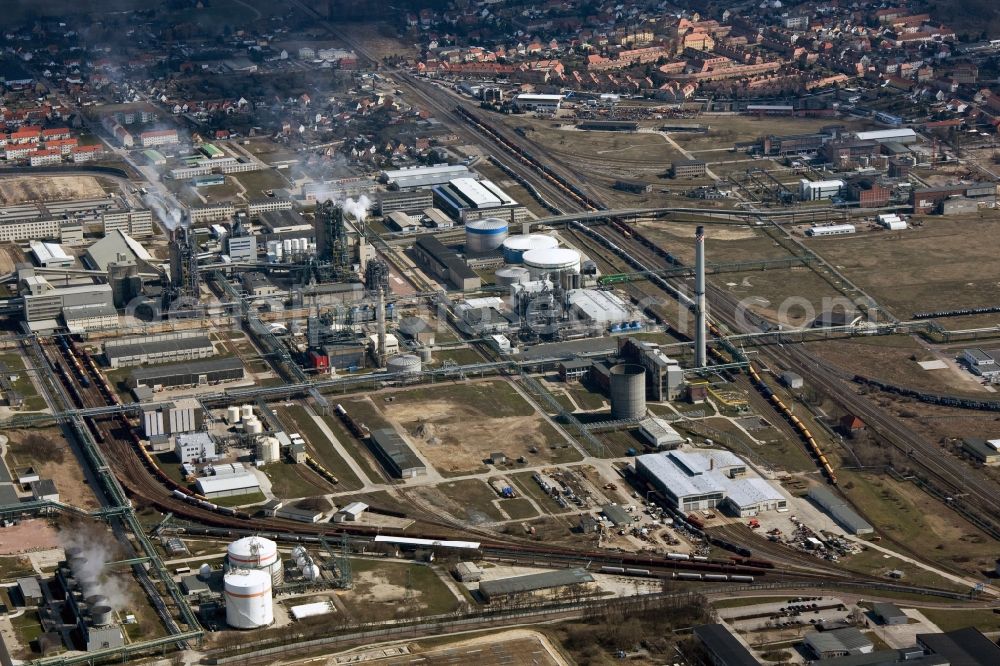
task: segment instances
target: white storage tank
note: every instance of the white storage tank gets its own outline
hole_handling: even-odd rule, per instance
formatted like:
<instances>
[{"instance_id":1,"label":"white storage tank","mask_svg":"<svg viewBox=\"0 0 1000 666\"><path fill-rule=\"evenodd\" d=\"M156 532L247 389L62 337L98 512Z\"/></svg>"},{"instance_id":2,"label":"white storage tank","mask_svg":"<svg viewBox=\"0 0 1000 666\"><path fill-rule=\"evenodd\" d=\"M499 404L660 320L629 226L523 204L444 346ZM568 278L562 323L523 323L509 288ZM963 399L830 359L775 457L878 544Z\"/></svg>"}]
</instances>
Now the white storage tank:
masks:
<instances>
[{"instance_id":1,"label":"white storage tank","mask_svg":"<svg viewBox=\"0 0 1000 666\"><path fill-rule=\"evenodd\" d=\"M259 452L258 457L266 463L270 463L277 462L280 458L280 443L278 439L274 437L262 437L259 443Z\"/></svg>"},{"instance_id":2,"label":"white storage tank","mask_svg":"<svg viewBox=\"0 0 1000 666\"><path fill-rule=\"evenodd\" d=\"M478 254L491 252L501 247L508 235L508 222L498 218L487 218L466 223L466 236L465 249L467 253Z\"/></svg>"},{"instance_id":3,"label":"white storage tank","mask_svg":"<svg viewBox=\"0 0 1000 666\"><path fill-rule=\"evenodd\" d=\"M283 251L286 254L290 253L292 249L292 243L291 239L284 239L282 242Z\"/></svg>"},{"instance_id":4,"label":"white storage tank","mask_svg":"<svg viewBox=\"0 0 1000 666\"><path fill-rule=\"evenodd\" d=\"M249 570L233 570L224 575L224 589L227 625L239 629L254 629L268 626L273 623L272 580L266 571L251 569Z\"/></svg>"},{"instance_id":5,"label":"white storage tank","mask_svg":"<svg viewBox=\"0 0 1000 666\"><path fill-rule=\"evenodd\" d=\"M419 373L423 367L421 361L418 356L411 354L405 354L391 357L387 363L387 372L391 374L398 373Z\"/></svg>"},{"instance_id":6,"label":"white storage tank","mask_svg":"<svg viewBox=\"0 0 1000 666\"><path fill-rule=\"evenodd\" d=\"M495 282L498 287L509 287L515 284L522 284L528 282L531 278L529 270L521 266L511 266L498 269L495 274Z\"/></svg>"},{"instance_id":7,"label":"white storage tank","mask_svg":"<svg viewBox=\"0 0 1000 666\"><path fill-rule=\"evenodd\" d=\"M580 272L581 254L575 250L567 248L546 249L531 250L523 254L523 265L528 269L533 280L540 279L547 275L552 279L556 275L566 273L578 274Z\"/></svg>"},{"instance_id":8,"label":"white storage tank","mask_svg":"<svg viewBox=\"0 0 1000 666\"><path fill-rule=\"evenodd\" d=\"M235 424L241 422L241 415L240 408L236 406L231 406L227 408L226 419L229 424Z\"/></svg>"},{"instance_id":9,"label":"white storage tank","mask_svg":"<svg viewBox=\"0 0 1000 666\"><path fill-rule=\"evenodd\" d=\"M255 418L253 418L244 420L244 430L247 435L258 435L263 433L263 424Z\"/></svg>"},{"instance_id":10,"label":"white storage tank","mask_svg":"<svg viewBox=\"0 0 1000 666\"><path fill-rule=\"evenodd\" d=\"M528 234L508 237L503 243L504 261L509 264L521 264L522 262L524 253L536 249L552 249L558 247L558 240L552 236L540 234Z\"/></svg>"},{"instance_id":11,"label":"white storage tank","mask_svg":"<svg viewBox=\"0 0 1000 666\"><path fill-rule=\"evenodd\" d=\"M249 404L244 404L241 408L241 415L243 419L248 419L253 418L254 415L253 410L253 406Z\"/></svg>"},{"instance_id":12,"label":"white storage tank","mask_svg":"<svg viewBox=\"0 0 1000 666\"><path fill-rule=\"evenodd\" d=\"M251 536L242 538L231 543L227 548L226 570L243 569L259 569L267 572L275 585L281 584L283 580L283 566L278 554L277 546L275 542L262 537Z\"/></svg>"}]
</instances>

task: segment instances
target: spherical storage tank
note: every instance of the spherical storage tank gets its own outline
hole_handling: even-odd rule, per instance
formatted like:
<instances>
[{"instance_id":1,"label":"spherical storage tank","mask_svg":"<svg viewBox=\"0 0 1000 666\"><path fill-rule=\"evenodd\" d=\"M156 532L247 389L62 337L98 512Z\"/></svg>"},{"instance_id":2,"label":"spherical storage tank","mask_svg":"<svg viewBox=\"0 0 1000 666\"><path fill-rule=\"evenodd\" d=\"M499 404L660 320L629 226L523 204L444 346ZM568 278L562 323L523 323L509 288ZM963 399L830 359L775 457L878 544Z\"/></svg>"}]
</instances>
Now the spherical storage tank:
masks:
<instances>
[{"instance_id":1,"label":"spherical storage tank","mask_svg":"<svg viewBox=\"0 0 1000 666\"><path fill-rule=\"evenodd\" d=\"M405 354L391 357L387 362L387 372L391 374L398 373L417 373L421 371L422 363L418 356L411 354Z\"/></svg>"},{"instance_id":2,"label":"spherical storage tank","mask_svg":"<svg viewBox=\"0 0 1000 666\"><path fill-rule=\"evenodd\" d=\"M644 418L646 413L645 398L646 394L645 375L645 367L635 364L617 364L610 369L610 377L611 413L613 419L637 419Z\"/></svg>"},{"instance_id":3,"label":"spherical storage tank","mask_svg":"<svg viewBox=\"0 0 1000 666\"><path fill-rule=\"evenodd\" d=\"M541 249L553 249L558 247L558 240L552 236L540 234L530 234L508 237L503 243L504 259L507 264L518 264L522 263L524 253L532 250Z\"/></svg>"},{"instance_id":4,"label":"spherical storage tank","mask_svg":"<svg viewBox=\"0 0 1000 666\"><path fill-rule=\"evenodd\" d=\"M466 234L465 249L468 254L488 253L501 247L508 235L508 222L498 218L487 218L469 222L465 224Z\"/></svg>"},{"instance_id":5,"label":"spherical storage tank","mask_svg":"<svg viewBox=\"0 0 1000 666\"><path fill-rule=\"evenodd\" d=\"M278 555L277 546L275 542L265 538L252 536L242 538L231 543L227 549L226 570L246 569L251 570L263 570L269 574L274 585L281 584L283 580L283 565Z\"/></svg>"},{"instance_id":6,"label":"spherical storage tank","mask_svg":"<svg viewBox=\"0 0 1000 666\"><path fill-rule=\"evenodd\" d=\"M512 266L503 268L497 270L495 274L495 282L498 287L509 287L515 284L522 284L530 281L531 276L529 270L520 266Z\"/></svg>"},{"instance_id":7,"label":"spherical storage tank","mask_svg":"<svg viewBox=\"0 0 1000 666\"><path fill-rule=\"evenodd\" d=\"M580 269L581 257L580 253L575 250L567 248L554 248L550 249L536 249L525 252L523 256L523 264L530 272L532 279L539 279L547 275L551 278L558 274L567 273L579 273Z\"/></svg>"},{"instance_id":8,"label":"spherical storage tank","mask_svg":"<svg viewBox=\"0 0 1000 666\"><path fill-rule=\"evenodd\" d=\"M224 589L227 624L231 627L241 629L253 629L268 626L273 623L272 588L272 579L265 571L254 569L248 570L233 570L224 575Z\"/></svg>"}]
</instances>

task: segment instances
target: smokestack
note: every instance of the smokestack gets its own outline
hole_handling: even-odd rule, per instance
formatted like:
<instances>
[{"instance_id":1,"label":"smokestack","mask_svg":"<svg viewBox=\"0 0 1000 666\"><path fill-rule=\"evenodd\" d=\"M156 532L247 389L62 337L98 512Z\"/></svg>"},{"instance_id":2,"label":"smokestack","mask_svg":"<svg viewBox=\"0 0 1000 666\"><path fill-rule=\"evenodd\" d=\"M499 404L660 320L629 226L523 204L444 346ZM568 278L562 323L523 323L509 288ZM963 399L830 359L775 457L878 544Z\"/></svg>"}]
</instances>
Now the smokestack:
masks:
<instances>
[{"instance_id":1,"label":"smokestack","mask_svg":"<svg viewBox=\"0 0 1000 666\"><path fill-rule=\"evenodd\" d=\"M383 288L379 286L378 293L378 298L376 315L377 319L377 356L380 368L384 366L386 362L386 356L385 352L386 346L385 304L385 296Z\"/></svg>"},{"instance_id":2,"label":"smokestack","mask_svg":"<svg viewBox=\"0 0 1000 666\"><path fill-rule=\"evenodd\" d=\"M696 319L695 342L695 366L700 368L707 366L707 358L706 349L707 341L705 283L705 250L704 243L705 239L703 226L698 226L696 232L695 263L696 278L695 293L695 311Z\"/></svg>"}]
</instances>

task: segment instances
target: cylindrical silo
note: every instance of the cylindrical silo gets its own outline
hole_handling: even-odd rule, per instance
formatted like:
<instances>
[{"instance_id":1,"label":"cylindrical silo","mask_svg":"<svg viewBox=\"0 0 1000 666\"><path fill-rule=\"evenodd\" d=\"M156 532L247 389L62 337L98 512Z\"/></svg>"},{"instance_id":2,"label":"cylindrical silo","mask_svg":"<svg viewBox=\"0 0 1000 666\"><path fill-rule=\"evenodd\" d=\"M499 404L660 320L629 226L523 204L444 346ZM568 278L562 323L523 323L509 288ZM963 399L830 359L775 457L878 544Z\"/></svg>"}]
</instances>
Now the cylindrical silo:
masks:
<instances>
[{"instance_id":1,"label":"cylindrical silo","mask_svg":"<svg viewBox=\"0 0 1000 666\"><path fill-rule=\"evenodd\" d=\"M508 222L498 218L485 218L485 219L473 221L466 223L466 238L465 249L467 253L475 254L488 253L501 247L508 234Z\"/></svg>"},{"instance_id":2,"label":"cylindrical silo","mask_svg":"<svg viewBox=\"0 0 1000 666\"><path fill-rule=\"evenodd\" d=\"M559 274L566 273L579 273L581 260L581 254L575 250L567 248L554 248L552 249L531 250L523 254L523 264L530 272L532 279L540 279L548 275L551 280Z\"/></svg>"},{"instance_id":3,"label":"cylindrical silo","mask_svg":"<svg viewBox=\"0 0 1000 666\"><path fill-rule=\"evenodd\" d=\"M646 403L645 368L636 364L620 364L611 368L610 373L611 413L613 419L640 419L646 416Z\"/></svg>"},{"instance_id":4,"label":"cylindrical silo","mask_svg":"<svg viewBox=\"0 0 1000 666\"><path fill-rule=\"evenodd\" d=\"M240 408L237 406L231 406L227 408L226 415L227 423L232 424L239 423L241 419Z\"/></svg>"},{"instance_id":5,"label":"cylindrical silo","mask_svg":"<svg viewBox=\"0 0 1000 666\"><path fill-rule=\"evenodd\" d=\"M270 463L277 462L280 458L280 444L278 439L274 437L263 437L258 444L258 457L266 463Z\"/></svg>"},{"instance_id":6,"label":"cylindrical silo","mask_svg":"<svg viewBox=\"0 0 1000 666\"><path fill-rule=\"evenodd\" d=\"M227 548L226 570L241 569L258 569L266 571L270 574L275 585L281 584L283 580L283 565L278 555L277 546L275 542L264 537L245 537L231 543Z\"/></svg>"},{"instance_id":7,"label":"cylindrical silo","mask_svg":"<svg viewBox=\"0 0 1000 666\"><path fill-rule=\"evenodd\" d=\"M245 404L241 406L241 415L243 419L252 418L254 415L253 406L249 404Z\"/></svg>"},{"instance_id":8,"label":"cylindrical silo","mask_svg":"<svg viewBox=\"0 0 1000 666\"><path fill-rule=\"evenodd\" d=\"M418 351L419 357L422 364L430 363L432 360L432 349L429 347L421 347Z\"/></svg>"},{"instance_id":9,"label":"cylindrical silo","mask_svg":"<svg viewBox=\"0 0 1000 666\"><path fill-rule=\"evenodd\" d=\"M524 253L537 249L553 249L558 247L558 240L552 236L540 234L531 234L508 237L503 243L504 260L507 264L518 264L522 263Z\"/></svg>"},{"instance_id":10,"label":"cylindrical silo","mask_svg":"<svg viewBox=\"0 0 1000 666\"><path fill-rule=\"evenodd\" d=\"M387 363L387 372L391 374L400 373L420 373L422 366L421 361L418 356L411 354L404 354L390 358Z\"/></svg>"},{"instance_id":11,"label":"cylindrical silo","mask_svg":"<svg viewBox=\"0 0 1000 666\"><path fill-rule=\"evenodd\" d=\"M244 422L244 430L246 434L251 435L263 434L263 423L255 418L253 419L246 419Z\"/></svg>"},{"instance_id":12,"label":"cylindrical silo","mask_svg":"<svg viewBox=\"0 0 1000 666\"><path fill-rule=\"evenodd\" d=\"M253 569L249 570L233 570L224 575L224 588L227 624L231 627L241 629L254 629L268 626L273 623L272 588L272 578L264 571Z\"/></svg>"},{"instance_id":13,"label":"cylindrical silo","mask_svg":"<svg viewBox=\"0 0 1000 666\"><path fill-rule=\"evenodd\" d=\"M498 269L495 274L495 282L498 287L508 287L515 284L522 284L530 281L531 277L529 270L521 266L511 266Z\"/></svg>"}]
</instances>

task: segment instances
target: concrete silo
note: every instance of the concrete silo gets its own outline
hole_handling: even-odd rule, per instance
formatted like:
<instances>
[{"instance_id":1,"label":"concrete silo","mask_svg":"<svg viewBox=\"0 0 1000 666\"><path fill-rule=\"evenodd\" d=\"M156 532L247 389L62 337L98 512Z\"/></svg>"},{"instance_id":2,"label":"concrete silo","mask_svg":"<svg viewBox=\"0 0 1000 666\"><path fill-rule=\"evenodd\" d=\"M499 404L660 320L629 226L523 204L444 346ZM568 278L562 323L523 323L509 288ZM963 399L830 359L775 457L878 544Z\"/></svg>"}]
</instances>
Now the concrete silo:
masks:
<instances>
[{"instance_id":1,"label":"concrete silo","mask_svg":"<svg viewBox=\"0 0 1000 666\"><path fill-rule=\"evenodd\" d=\"M619 364L610 369L611 415L613 419L640 419L646 416L646 391L645 368L636 364Z\"/></svg>"}]
</instances>

